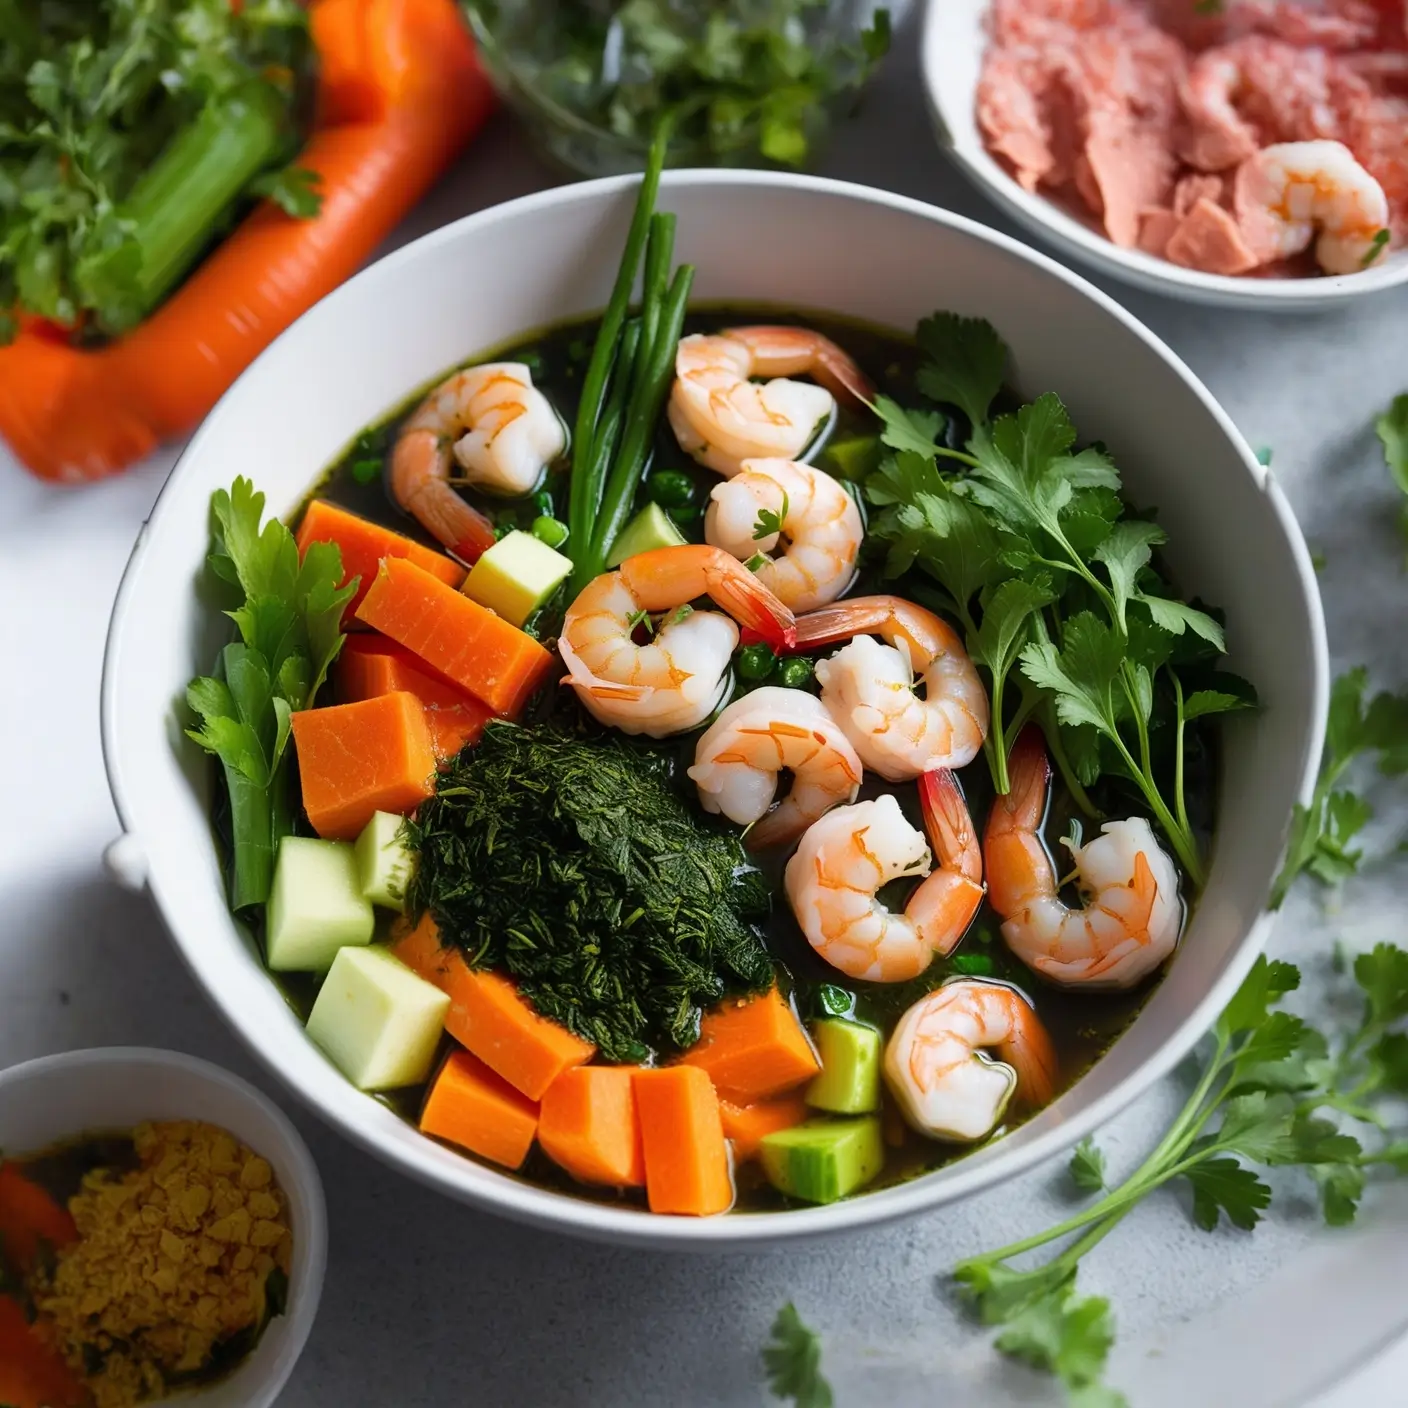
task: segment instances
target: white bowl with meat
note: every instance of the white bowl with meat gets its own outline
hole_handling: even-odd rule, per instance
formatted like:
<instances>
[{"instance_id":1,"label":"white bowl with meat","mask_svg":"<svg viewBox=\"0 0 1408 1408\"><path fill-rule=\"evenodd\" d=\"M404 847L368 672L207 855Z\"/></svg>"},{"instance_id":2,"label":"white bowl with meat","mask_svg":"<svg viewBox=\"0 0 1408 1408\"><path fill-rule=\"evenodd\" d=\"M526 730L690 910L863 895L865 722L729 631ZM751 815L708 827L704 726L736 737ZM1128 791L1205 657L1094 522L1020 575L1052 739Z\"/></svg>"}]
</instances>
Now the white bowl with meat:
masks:
<instances>
[{"instance_id":1,"label":"white bowl with meat","mask_svg":"<svg viewBox=\"0 0 1408 1408\"><path fill-rule=\"evenodd\" d=\"M1244 309L1299 311L1328 308L1408 283L1408 18L1388 0L1231 0L1214 7L1176 0L944 0L929 7L921 63L939 142L971 180L1006 212L1066 255L1142 288L1192 301Z\"/></svg>"}]
</instances>

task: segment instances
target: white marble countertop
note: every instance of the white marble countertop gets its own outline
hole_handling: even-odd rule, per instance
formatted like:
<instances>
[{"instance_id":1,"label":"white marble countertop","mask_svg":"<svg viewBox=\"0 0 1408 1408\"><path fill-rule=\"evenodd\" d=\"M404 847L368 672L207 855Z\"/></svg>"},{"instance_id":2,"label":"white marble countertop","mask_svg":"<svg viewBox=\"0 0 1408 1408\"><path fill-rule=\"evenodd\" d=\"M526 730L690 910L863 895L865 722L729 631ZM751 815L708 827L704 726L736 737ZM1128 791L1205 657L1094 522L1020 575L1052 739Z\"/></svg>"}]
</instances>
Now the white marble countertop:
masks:
<instances>
[{"instance_id":1,"label":"white marble countertop","mask_svg":"<svg viewBox=\"0 0 1408 1408\"><path fill-rule=\"evenodd\" d=\"M106 617L130 546L174 457L168 452L116 480L75 491L55 491L26 478L0 454L0 736L7 740L0 819L0 1065L71 1047L126 1043L182 1048L230 1066L278 1096L307 1136L327 1184L332 1244L323 1312L283 1401L312 1408L436 1408L440 1405L753 1405L765 1401L757 1352L779 1303L791 1297L823 1335L841 1405L1058 1403L1050 1385L998 1361L982 1337L954 1315L937 1278L960 1256L1044 1225L1061 1200L1054 1168L918 1222L774 1254L678 1258L555 1240L453 1204L392 1174L321 1126L259 1070L215 1017L173 952L150 904L107 883L98 856L117 830L101 766L97 702ZM1291 1194L1256 1234L1196 1232L1176 1197L1156 1197L1092 1258L1082 1283L1114 1298L1121 1334L1109 1375L1141 1408L1180 1404L1343 1408L1404 1403L1408 1348L1394 1339L1408 1318L1399 1268L1408 1264L1408 1207L1381 1198L1363 1234L1319 1232L1306 1199ZM1339 315L1286 319L1215 312L1111 288L1210 385L1253 444L1266 444L1313 546L1327 557L1322 579L1336 664L1368 662L1379 684L1401 687L1408 676L1408 647L1397 629L1405 583L1395 500L1370 430L1374 414L1408 384L1408 289ZM863 116L840 137L825 173L880 185L998 223L933 148L908 29ZM534 160L507 119L499 118L396 241L557 179ZM1332 934L1360 943L1402 935L1394 874L1385 867L1352 884L1332 915L1305 893L1294 898L1277 930L1276 950L1307 962L1323 961ZM1139 1154L1178 1095L1176 1079L1115 1122L1102 1138L1116 1167Z\"/></svg>"}]
</instances>

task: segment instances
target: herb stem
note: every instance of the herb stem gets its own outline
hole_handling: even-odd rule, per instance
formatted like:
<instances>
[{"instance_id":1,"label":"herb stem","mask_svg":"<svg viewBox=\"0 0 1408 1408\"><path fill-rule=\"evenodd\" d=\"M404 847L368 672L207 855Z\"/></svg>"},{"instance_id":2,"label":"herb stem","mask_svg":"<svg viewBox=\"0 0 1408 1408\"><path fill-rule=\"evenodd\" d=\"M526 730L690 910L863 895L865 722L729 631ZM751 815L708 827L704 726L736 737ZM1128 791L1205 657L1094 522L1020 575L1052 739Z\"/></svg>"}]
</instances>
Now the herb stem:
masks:
<instances>
[{"instance_id":1,"label":"herb stem","mask_svg":"<svg viewBox=\"0 0 1408 1408\"><path fill-rule=\"evenodd\" d=\"M1079 809L1090 819L1097 819L1100 813L1077 777L1066 753L1052 704L1049 698L1042 707L1040 721L1051 756L1055 762L1067 790Z\"/></svg>"},{"instance_id":2,"label":"herb stem","mask_svg":"<svg viewBox=\"0 0 1408 1408\"><path fill-rule=\"evenodd\" d=\"M1184 695L1177 672L1170 670L1175 692L1175 742L1174 797L1178 823L1185 833L1192 835L1186 807L1185 788L1185 718Z\"/></svg>"}]
</instances>

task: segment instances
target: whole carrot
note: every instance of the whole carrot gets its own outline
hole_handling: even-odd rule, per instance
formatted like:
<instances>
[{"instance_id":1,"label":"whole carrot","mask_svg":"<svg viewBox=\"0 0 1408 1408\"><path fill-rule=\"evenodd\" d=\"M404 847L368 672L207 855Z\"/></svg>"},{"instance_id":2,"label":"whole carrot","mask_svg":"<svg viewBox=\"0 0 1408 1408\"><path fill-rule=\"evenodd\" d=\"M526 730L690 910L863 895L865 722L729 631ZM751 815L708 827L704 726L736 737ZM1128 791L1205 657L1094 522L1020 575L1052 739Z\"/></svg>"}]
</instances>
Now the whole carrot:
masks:
<instances>
[{"instance_id":1,"label":"whole carrot","mask_svg":"<svg viewBox=\"0 0 1408 1408\"><path fill-rule=\"evenodd\" d=\"M26 467L43 479L67 481L97 479L120 471L162 440L189 432L258 353L301 314L355 272L450 163L488 115L493 97L452 0L313 0L309 19L320 65L315 129L297 164L321 175L322 209L313 219L295 220L266 202L250 215L158 310L130 333L96 349L73 348L59 331L31 322L0 355L0 433Z\"/></svg>"}]
</instances>

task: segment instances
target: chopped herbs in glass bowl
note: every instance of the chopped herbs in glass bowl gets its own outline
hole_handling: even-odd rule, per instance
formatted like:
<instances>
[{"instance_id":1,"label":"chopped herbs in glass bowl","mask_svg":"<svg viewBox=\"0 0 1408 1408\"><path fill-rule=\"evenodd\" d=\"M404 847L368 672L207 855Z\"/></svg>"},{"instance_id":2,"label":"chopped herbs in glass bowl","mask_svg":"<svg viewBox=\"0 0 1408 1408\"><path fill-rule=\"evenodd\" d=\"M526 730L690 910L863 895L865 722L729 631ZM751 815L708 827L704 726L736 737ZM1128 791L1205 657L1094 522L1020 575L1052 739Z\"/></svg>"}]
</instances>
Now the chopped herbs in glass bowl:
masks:
<instances>
[{"instance_id":1,"label":"chopped herbs in glass bowl","mask_svg":"<svg viewBox=\"0 0 1408 1408\"><path fill-rule=\"evenodd\" d=\"M667 111L676 119L669 159L671 165L805 167L813 163L833 121L849 112L889 47L891 15L904 6L882 8L873 0L552 0L465 0L483 58L499 89L550 157L582 175L603 175L643 169L654 124Z\"/></svg>"}]
</instances>

